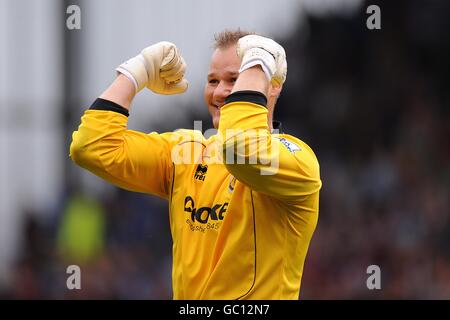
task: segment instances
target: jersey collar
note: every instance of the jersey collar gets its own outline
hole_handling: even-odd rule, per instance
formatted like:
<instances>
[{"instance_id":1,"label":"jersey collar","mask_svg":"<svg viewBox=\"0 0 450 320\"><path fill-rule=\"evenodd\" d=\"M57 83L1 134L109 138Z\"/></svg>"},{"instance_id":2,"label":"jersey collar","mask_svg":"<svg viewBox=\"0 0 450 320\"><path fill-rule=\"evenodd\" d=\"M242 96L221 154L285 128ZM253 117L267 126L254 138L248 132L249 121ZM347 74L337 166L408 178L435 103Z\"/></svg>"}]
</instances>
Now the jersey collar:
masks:
<instances>
[{"instance_id":1,"label":"jersey collar","mask_svg":"<svg viewBox=\"0 0 450 320\"><path fill-rule=\"evenodd\" d=\"M273 123L273 130L278 130L278 133L281 134L283 133L282 124L280 121L273 120L272 125Z\"/></svg>"}]
</instances>

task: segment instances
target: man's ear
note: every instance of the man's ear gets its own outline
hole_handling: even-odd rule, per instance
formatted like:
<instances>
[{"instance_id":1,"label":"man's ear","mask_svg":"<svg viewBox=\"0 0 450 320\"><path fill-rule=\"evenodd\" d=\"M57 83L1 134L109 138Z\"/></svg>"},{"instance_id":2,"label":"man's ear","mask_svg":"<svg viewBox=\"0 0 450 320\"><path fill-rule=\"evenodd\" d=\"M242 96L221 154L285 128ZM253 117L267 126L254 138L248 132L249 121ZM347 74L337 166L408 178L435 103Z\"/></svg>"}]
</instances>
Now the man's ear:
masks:
<instances>
[{"instance_id":1,"label":"man's ear","mask_svg":"<svg viewBox=\"0 0 450 320\"><path fill-rule=\"evenodd\" d=\"M271 83L269 87L268 93L269 97L272 97L277 98L280 94L282 89L282 85L276 84Z\"/></svg>"}]
</instances>

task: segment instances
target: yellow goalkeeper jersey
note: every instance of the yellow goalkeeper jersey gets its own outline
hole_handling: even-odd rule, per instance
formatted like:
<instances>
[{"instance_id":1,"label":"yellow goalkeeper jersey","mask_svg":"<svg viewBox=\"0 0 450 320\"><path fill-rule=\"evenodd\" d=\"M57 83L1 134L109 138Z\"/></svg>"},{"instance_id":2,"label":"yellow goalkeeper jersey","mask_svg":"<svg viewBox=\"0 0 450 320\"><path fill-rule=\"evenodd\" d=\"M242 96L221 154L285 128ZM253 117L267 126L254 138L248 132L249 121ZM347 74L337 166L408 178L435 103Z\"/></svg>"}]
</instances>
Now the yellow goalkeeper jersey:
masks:
<instances>
[{"instance_id":1,"label":"yellow goalkeeper jersey","mask_svg":"<svg viewBox=\"0 0 450 320\"><path fill-rule=\"evenodd\" d=\"M70 152L71 159L79 165L113 184L125 189L159 196L169 200L169 216L173 245L173 259L172 278L174 299L298 299L305 258L318 218L319 192L321 185L318 161L309 146L291 135L270 133L264 97L253 92L238 92L229 96L226 103L221 109L219 131L207 140L199 130L181 130L161 134L154 132L147 134L127 129L127 111L111 101L99 99L83 115L78 130L74 132ZM264 141L251 151L250 141ZM231 152L234 161L228 161Z\"/></svg>"}]
</instances>

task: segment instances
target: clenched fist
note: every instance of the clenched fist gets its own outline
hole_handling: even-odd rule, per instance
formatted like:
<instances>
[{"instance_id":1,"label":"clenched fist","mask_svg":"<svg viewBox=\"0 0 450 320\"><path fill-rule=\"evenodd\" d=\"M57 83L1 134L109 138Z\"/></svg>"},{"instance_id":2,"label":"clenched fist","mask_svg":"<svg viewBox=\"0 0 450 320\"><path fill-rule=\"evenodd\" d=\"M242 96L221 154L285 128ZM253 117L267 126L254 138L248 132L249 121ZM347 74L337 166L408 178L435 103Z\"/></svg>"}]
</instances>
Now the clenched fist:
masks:
<instances>
[{"instance_id":1,"label":"clenched fist","mask_svg":"<svg viewBox=\"0 0 450 320\"><path fill-rule=\"evenodd\" d=\"M128 60L120 65L116 70L129 78L134 83L137 93L145 87L159 94L173 94L182 93L186 91L188 87L188 82L184 77L186 64L177 47L172 43L164 41L157 43L142 50L140 54Z\"/></svg>"}]
</instances>

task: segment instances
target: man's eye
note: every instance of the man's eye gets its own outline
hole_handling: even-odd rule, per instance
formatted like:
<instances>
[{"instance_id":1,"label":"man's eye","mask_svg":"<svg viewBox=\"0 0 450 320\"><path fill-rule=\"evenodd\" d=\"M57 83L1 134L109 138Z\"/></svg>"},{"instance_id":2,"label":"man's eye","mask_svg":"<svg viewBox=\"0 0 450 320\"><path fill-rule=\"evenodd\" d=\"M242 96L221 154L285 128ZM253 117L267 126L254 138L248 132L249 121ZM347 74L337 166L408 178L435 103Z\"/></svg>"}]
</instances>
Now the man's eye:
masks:
<instances>
[{"instance_id":1,"label":"man's eye","mask_svg":"<svg viewBox=\"0 0 450 320\"><path fill-rule=\"evenodd\" d=\"M231 77L231 82L233 82L233 83L237 81L237 77L233 77L232 79Z\"/></svg>"},{"instance_id":2,"label":"man's eye","mask_svg":"<svg viewBox=\"0 0 450 320\"><path fill-rule=\"evenodd\" d=\"M215 79L211 79L207 82L210 84L217 84L218 82L219 81Z\"/></svg>"}]
</instances>

